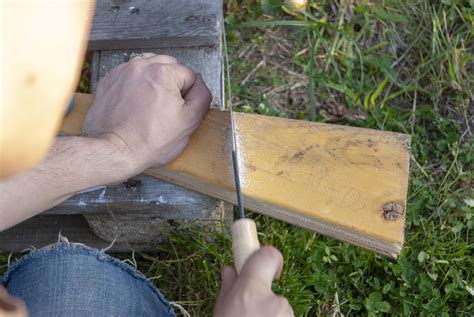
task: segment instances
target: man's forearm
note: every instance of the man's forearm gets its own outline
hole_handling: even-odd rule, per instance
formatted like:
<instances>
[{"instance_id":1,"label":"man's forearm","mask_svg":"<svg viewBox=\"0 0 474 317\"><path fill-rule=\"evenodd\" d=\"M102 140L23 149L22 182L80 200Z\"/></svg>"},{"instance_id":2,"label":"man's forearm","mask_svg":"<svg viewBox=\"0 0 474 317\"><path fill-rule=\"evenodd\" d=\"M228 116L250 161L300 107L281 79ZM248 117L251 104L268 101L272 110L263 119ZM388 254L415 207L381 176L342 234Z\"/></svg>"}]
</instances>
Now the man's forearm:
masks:
<instances>
[{"instance_id":1,"label":"man's forearm","mask_svg":"<svg viewBox=\"0 0 474 317\"><path fill-rule=\"evenodd\" d=\"M112 146L110 142L105 139L80 137L58 137L46 159L33 169L23 174L0 182L0 232L60 203L78 191L97 186L117 182L134 175L134 171L131 164L123 156L117 155L117 149Z\"/></svg>"}]
</instances>

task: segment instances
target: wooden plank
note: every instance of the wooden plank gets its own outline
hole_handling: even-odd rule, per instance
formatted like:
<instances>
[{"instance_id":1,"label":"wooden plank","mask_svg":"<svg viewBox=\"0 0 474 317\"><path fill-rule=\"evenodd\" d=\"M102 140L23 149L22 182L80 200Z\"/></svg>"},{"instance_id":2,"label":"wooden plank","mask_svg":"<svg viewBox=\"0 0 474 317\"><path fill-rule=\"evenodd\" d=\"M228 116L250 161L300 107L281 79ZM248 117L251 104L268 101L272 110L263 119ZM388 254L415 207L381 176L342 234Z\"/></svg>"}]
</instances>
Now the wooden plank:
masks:
<instances>
[{"instance_id":1,"label":"wooden plank","mask_svg":"<svg viewBox=\"0 0 474 317\"><path fill-rule=\"evenodd\" d=\"M109 186L102 186L83 191L75 195L60 205L54 207L45 212L47 214L89 214L106 213L109 211L116 213L130 213L134 215L140 214L157 215L162 218L167 219L175 219L190 220L204 218L209 215L216 203L216 199L208 197L172 184L142 175L140 175L120 184Z\"/></svg>"},{"instance_id":2,"label":"wooden plank","mask_svg":"<svg viewBox=\"0 0 474 317\"><path fill-rule=\"evenodd\" d=\"M410 137L404 134L270 117L249 114L235 113L241 167L242 191L246 208L395 258L403 246L406 201L408 181ZM235 203L235 197L230 158L230 130L228 113L215 110L211 110L199 128L192 137L189 145L177 159L165 167L148 169L144 174L174 183L216 198ZM77 103L73 113L65 119L61 131L66 134L79 134L83 118L93 99L90 95L77 94Z\"/></svg>"},{"instance_id":3,"label":"wooden plank","mask_svg":"<svg viewBox=\"0 0 474 317\"><path fill-rule=\"evenodd\" d=\"M201 212L195 212L189 215L168 212L163 214L159 213L117 213L111 210L104 214L86 214L84 216L92 230L98 237L106 241L139 246L141 250L153 251L156 245L166 241L172 230L177 230L182 234L192 234L193 230L216 231L222 231L222 229L231 225L233 220L232 213L233 208L221 201L214 201L216 202L206 210L201 210Z\"/></svg>"},{"instance_id":4,"label":"wooden plank","mask_svg":"<svg viewBox=\"0 0 474 317\"><path fill-rule=\"evenodd\" d=\"M96 94L95 93L99 79L100 59L100 51L94 51L89 55L91 56L90 67L90 91L92 94Z\"/></svg>"},{"instance_id":5,"label":"wooden plank","mask_svg":"<svg viewBox=\"0 0 474 317\"><path fill-rule=\"evenodd\" d=\"M151 1L147 0L98 0L93 18L92 29L89 39L89 50L110 49L150 48L169 47L210 46L219 45L221 37L222 19L222 1L212 0L175 0L171 1L161 0Z\"/></svg>"},{"instance_id":6,"label":"wooden plank","mask_svg":"<svg viewBox=\"0 0 474 317\"><path fill-rule=\"evenodd\" d=\"M177 215L173 219L169 219L150 214L115 214L111 212L106 214L68 215L39 215L0 233L0 252L19 252L33 247L40 248L49 245L58 241L60 234L71 242L81 243L91 247L102 249L108 247L114 242L110 252L128 252L132 251L147 252L157 251L160 244L167 241L171 229L177 229L184 234L192 234L192 232L186 229L190 227L196 229L209 231L214 230L221 230L221 224L229 225L232 221L232 212L221 202L217 204L211 216L204 214L190 221Z\"/></svg>"},{"instance_id":7,"label":"wooden plank","mask_svg":"<svg viewBox=\"0 0 474 317\"><path fill-rule=\"evenodd\" d=\"M84 217L80 215L56 216L38 216L30 219L20 224L0 233L0 251L17 252L34 247L35 248L40 248L48 245L57 242L60 234L68 239L72 242L79 242L92 247L101 248L107 247L110 243L99 238L93 233ZM114 246L114 251L130 251L131 249L125 245L118 244Z\"/></svg>"},{"instance_id":8,"label":"wooden plank","mask_svg":"<svg viewBox=\"0 0 474 317\"><path fill-rule=\"evenodd\" d=\"M97 77L101 78L114 67L129 60L131 54L138 54L144 52L151 52L157 54L163 54L173 56L181 63L186 66L201 74L206 84L209 88L213 96L212 107L223 109L222 96L223 91L222 86L222 65L221 61L222 57L220 48L216 47L188 47L184 48L166 48L146 49L142 50L136 49L118 50L106 50L100 51L98 75Z\"/></svg>"}]
</instances>

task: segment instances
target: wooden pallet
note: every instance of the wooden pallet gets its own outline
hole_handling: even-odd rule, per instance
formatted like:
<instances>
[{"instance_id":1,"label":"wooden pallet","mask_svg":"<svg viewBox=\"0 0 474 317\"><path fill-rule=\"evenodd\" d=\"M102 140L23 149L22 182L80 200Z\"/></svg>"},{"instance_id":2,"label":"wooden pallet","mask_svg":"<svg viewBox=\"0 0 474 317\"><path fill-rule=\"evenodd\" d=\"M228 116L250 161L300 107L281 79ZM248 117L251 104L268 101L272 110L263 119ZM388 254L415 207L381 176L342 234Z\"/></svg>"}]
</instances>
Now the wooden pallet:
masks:
<instances>
[{"instance_id":1,"label":"wooden pallet","mask_svg":"<svg viewBox=\"0 0 474 317\"><path fill-rule=\"evenodd\" d=\"M30 220L0 234L0 250L11 251L19 251L31 246L39 247L55 242L60 231L71 240L101 247L109 244L115 237L120 237L113 250L117 251L138 250L155 250L156 244L162 241L162 236L154 234L169 227L169 223L177 224L190 222L201 223L203 228L207 228L218 219L225 219L229 224L232 216L232 209L230 205L223 205L219 200L149 177L141 175L121 184L85 191L74 196L63 203ZM97 0L88 47L92 57L91 64L91 89L94 93L99 79L115 66L128 60L132 53L151 52L175 56L181 63L201 73L213 96L212 107L222 109L222 73L221 52L222 2L213 0L176 0L172 1L158 0L150 1L142 0L117 1L113 0ZM141 236L142 242L138 244L129 233L135 229L144 232L143 224L148 222L154 224L147 228L148 232ZM120 217L120 224L116 221Z\"/></svg>"}]
</instances>

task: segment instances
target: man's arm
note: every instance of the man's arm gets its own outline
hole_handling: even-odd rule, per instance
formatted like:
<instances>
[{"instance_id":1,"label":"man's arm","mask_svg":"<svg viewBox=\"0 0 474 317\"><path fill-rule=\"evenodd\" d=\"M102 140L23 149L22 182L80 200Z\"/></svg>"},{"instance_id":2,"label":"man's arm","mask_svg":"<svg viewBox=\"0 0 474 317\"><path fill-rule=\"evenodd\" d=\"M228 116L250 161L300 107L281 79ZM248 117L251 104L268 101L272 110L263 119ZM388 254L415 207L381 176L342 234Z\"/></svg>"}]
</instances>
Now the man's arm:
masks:
<instances>
[{"instance_id":1,"label":"man's arm","mask_svg":"<svg viewBox=\"0 0 474 317\"><path fill-rule=\"evenodd\" d=\"M211 96L200 75L180 64L173 57L153 54L144 54L116 67L99 82L95 100L88 113L83 126L83 137L58 137L52 149L45 160L32 170L4 181L0 181L0 232L63 201L76 192L87 188L119 182L139 173L150 167L169 163L180 154L187 144L191 135L198 126L207 111L211 100Z\"/></svg>"},{"instance_id":2,"label":"man's arm","mask_svg":"<svg viewBox=\"0 0 474 317\"><path fill-rule=\"evenodd\" d=\"M101 185L115 183L132 176L138 172L131 162L125 156L120 154L113 142L103 138L73 137L58 137L55 143L45 159L32 170L5 181L0 181L0 232L39 212L50 208L60 203L78 191Z\"/></svg>"}]
</instances>

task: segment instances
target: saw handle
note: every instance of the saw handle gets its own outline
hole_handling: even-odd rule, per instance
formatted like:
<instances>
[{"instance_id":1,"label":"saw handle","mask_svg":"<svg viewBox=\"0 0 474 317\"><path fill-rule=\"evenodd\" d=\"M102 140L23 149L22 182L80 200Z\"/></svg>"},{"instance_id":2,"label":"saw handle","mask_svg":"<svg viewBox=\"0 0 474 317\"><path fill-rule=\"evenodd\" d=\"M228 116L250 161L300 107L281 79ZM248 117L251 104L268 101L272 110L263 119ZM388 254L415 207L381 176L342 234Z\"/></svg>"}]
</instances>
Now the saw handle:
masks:
<instances>
[{"instance_id":1,"label":"saw handle","mask_svg":"<svg viewBox=\"0 0 474 317\"><path fill-rule=\"evenodd\" d=\"M231 230L232 240L232 249L234 262L234 266L238 275L245 263L252 253L260 248L260 244L257 235L257 231L255 222L253 220L246 218L235 221L232 226Z\"/></svg>"}]
</instances>

